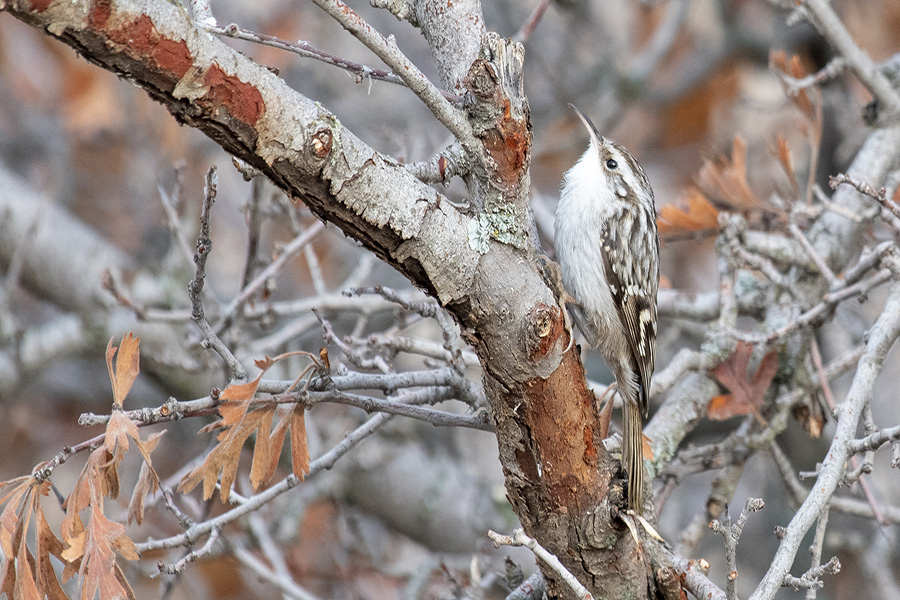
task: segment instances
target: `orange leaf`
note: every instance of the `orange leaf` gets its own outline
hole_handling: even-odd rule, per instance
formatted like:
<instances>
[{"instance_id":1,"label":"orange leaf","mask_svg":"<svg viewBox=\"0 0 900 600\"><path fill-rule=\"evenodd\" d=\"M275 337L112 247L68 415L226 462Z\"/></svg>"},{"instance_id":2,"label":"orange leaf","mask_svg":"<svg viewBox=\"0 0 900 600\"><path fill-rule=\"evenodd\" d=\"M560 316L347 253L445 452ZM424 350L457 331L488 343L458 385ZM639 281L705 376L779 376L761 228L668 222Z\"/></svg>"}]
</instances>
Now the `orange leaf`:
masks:
<instances>
[{"instance_id":1,"label":"orange leaf","mask_svg":"<svg viewBox=\"0 0 900 600\"><path fill-rule=\"evenodd\" d=\"M31 558L24 536L20 544L17 559L17 571L14 592L14 597L18 600L41 600L41 595L39 594L30 562Z\"/></svg>"},{"instance_id":2,"label":"orange leaf","mask_svg":"<svg viewBox=\"0 0 900 600\"><path fill-rule=\"evenodd\" d=\"M654 460L654 454L651 445L651 439L647 435L642 433L642 453L644 460Z\"/></svg>"},{"instance_id":3,"label":"orange leaf","mask_svg":"<svg viewBox=\"0 0 900 600\"><path fill-rule=\"evenodd\" d=\"M248 382L230 385L220 393L220 399L224 401L239 401L252 399L257 389L263 373L262 372L253 380Z\"/></svg>"},{"instance_id":4,"label":"orange leaf","mask_svg":"<svg viewBox=\"0 0 900 600\"><path fill-rule=\"evenodd\" d=\"M178 488L179 492L188 493L196 487L199 483L203 481L203 496L204 500L211 498L221 473L221 484L220 497L225 503L230 495L231 487L235 479L241 451L246 440L257 430L264 415L262 411L258 410L246 414L241 422L220 434L221 441L207 456L203 463L187 474L180 482Z\"/></svg>"},{"instance_id":5,"label":"orange leaf","mask_svg":"<svg viewBox=\"0 0 900 600\"><path fill-rule=\"evenodd\" d=\"M270 479L266 475L270 465L273 461L270 439L270 430L276 407L274 405L255 411L260 414L259 421L257 428L256 442L254 448L250 476L250 481L254 490Z\"/></svg>"},{"instance_id":6,"label":"orange leaf","mask_svg":"<svg viewBox=\"0 0 900 600\"><path fill-rule=\"evenodd\" d=\"M734 353L713 369L712 373L732 394L724 396L718 396L711 401L707 413L711 419L722 420L735 416L753 413L761 423L766 423L759 412L765 396L778 369L777 352L773 350L764 356L754 374L750 378L748 367L754 346L739 341Z\"/></svg>"},{"instance_id":7,"label":"orange leaf","mask_svg":"<svg viewBox=\"0 0 900 600\"><path fill-rule=\"evenodd\" d=\"M807 76L810 72L802 65L799 55L792 55L790 59L787 58L787 54L783 51L774 51L770 53L770 68L782 74L795 79L800 79ZM814 118L816 111L806 91L802 89L794 93L787 93L788 96L799 109L809 118ZM787 89L786 83L782 80L782 86Z\"/></svg>"},{"instance_id":8,"label":"orange leaf","mask_svg":"<svg viewBox=\"0 0 900 600\"><path fill-rule=\"evenodd\" d=\"M268 356L265 356L264 359L258 359L254 361L255 366L263 371L265 371L271 367L276 361Z\"/></svg>"},{"instance_id":9,"label":"orange leaf","mask_svg":"<svg viewBox=\"0 0 900 600\"><path fill-rule=\"evenodd\" d=\"M121 460L129 448L128 436L136 439L140 439L137 425L127 417L122 410L114 410L107 424L106 432L104 441L106 450L114 457L114 460Z\"/></svg>"},{"instance_id":10,"label":"orange leaf","mask_svg":"<svg viewBox=\"0 0 900 600\"><path fill-rule=\"evenodd\" d=\"M693 188L687 192L686 200L687 204L686 209L673 204L669 204L661 207L658 222L659 233L680 233L686 231L693 231L716 230L718 226L718 211L703 194L700 190Z\"/></svg>"},{"instance_id":11,"label":"orange leaf","mask_svg":"<svg viewBox=\"0 0 900 600\"><path fill-rule=\"evenodd\" d=\"M301 405L292 410L291 437L292 467L295 476L302 481L309 472L310 460L305 423L305 410Z\"/></svg>"},{"instance_id":12,"label":"orange leaf","mask_svg":"<svg viewBox=\"0 0 900 600\"><path fill-rule=\"evenodd\" d=\"M698 182L702 189L722 202L733 208L746 210L760 207L747 181L746 162L746 142L738 135L733 140L731 159L722 155L712 159L705 160L698 174Z\"/></svg>"},{"instance_id":13,"label":"orange leaf","mask_svg":"<svg viewBox=\"0 0 900 600\"><path fill-rule=\"evenodd\" d=\"M68 545L62 552L62 558L70 562L80 558L85 555L85 547L87 536L86 530L83 530L78 534L66 540Z\"/></svg>"},{"instance_id":14,"label":"orange leaf","mask_svg":"<svg viewBox=\"0 0 900 600\"><path fill-rule=\"evenodd\" d=\"M39 587L49 600L65 600L67 597L61 586L50 558L51 554L62 560L63 545L52 532L43 513L38 504L36 534L36 570L39 580Z\"/></svg>"},{"instance_id":15,"label":"orange leaf","mask_svg":"<svg viewBox=\"0 0 900 600\"><path fill-rule=\"evenodd\" d=\"M788 177L794 196L798 198L800 189L794 169L791 152L786 140L783 134L779 132L776 137L776 147L773 153L776 155L784 171Z\"/></svg>"},{"instance_id":16,"label":"orange leaf","mask_svg":"<svg viewBox=\"0 0 900 600\"><path fill-rule=\"evenodd\" d=\"M110 339L106 352L106 358L110 379L112 385L115 404L121 407L125 398L129 392L139 372L139 338L134 338L130 332L123 337L121 345L118 349L112 345L114 340ZM114 370L112 359L118 351Z\"/></svg>"},{"instance_id":17,"label":"orange leaf","mask_svg":"<svg viewBox=\"0 0 900 600\"><path fill-rule=\"evenodd\" d=\"M138 558L134 543L124 534L125 526L108 519L97 506L91 506L90 525L78 538L80 549L84 552L80 572L82 579L82 598L93 598L99 592L101 600L119 598L127 595L126 590L119 581L116 575L116 552L127 559L134 560Z\"/></svg>"}]
</instances>

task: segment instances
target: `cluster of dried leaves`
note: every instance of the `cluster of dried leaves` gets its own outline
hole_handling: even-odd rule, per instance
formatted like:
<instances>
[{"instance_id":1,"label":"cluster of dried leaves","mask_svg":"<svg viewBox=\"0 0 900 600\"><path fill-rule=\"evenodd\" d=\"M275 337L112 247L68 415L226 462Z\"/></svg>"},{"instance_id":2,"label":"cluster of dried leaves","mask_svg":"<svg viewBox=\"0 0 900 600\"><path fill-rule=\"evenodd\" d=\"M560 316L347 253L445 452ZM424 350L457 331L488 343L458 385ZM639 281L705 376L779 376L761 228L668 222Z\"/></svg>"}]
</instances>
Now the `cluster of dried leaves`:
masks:
<instances>
[{"instance_id":1,"label":"cluster of dried leaves","mask_svg":"<svg viewBox=\"0 0 900 600\"><path fill-rule=\"evenodd\" d=\"M267 357L254 363L261 370L258 376L250 382L232 385L225 389L219 397L224 402L218 407L222 419L200 430L200 433L221 430L217 438L219 442L201 464L185 476L179 485L179 492L188 493L202 481L204 501L211 498L218 482L222 502L227 502L236 476L241 450L250 436L256 434L250 477L250 482L255 489L271 480L276 470L286 436L290 431L292 467L294 475L301 480L308 474L310 461L306 435L305 410L302 404L295 403L285 409L274 403L269 403L250 411L260 380L267 370L279 360L293 353L289 353L273 359ZM272 424L277 414L279 419L273 430Z\"/></svg>"},{"instance_id":2,"label":"cluster of dried leaves","mask_svg":"<svg viewBox=\"0 0 900 600\"><path fill-rule=\"evenodd\" d=\"M15 599L66 598L50 558L54 555L63 565L62 580L66 581L76 573L82 578L82 597L94 598L98 592L101 598L135 597L117 562L117 554L131 561L139 558L134 543L125 534L125 525L109 520L104 513L104 498L116 499L119 494L119 467L133 440L144 460L141 473L129 506L128 521L143 522L145 496L158 490L159 479L152 465L150 456L163 432L153 434L146 440L141 439L137 426L122 413L123 403L139 372L139 340L127 333L118 349L109 342L106 357L114 397L112 413L104 436L99 438L71 492L62 504L65 514L60 526L60 538L56 537L48 524L40 499L48 495L51 488L49 477L55 465L44 463L37 466L31 475L17 478L0 484L5 493L0 500L5 506L0 519L0 542L4 553L0 591ZM34 553L28 548L27 540L34 519ZM81 517L85 510L87 522Z\"/></svg>"},{"instance_id":3,"label":"cluster of dried leaves","mask_svg":"<svg viewBox=\"0 0 900 600\"><path fill-rule=\"evenodd\" d=\"M133 441L143 459L140 473L129 504L126 523L143 523L146 498L159 490L160 480L152 465L151 456L165 430L141 439L138 427L123 411L123 404L139 372L139 340L128 333L118 348L109 343L106 356L113 394L112 412L104 434L91 442L93 448L72 490L61 505L65 513L58 536L51 529L40 499L51 492L50 476L61 461L36 465L32 474L0 483L0 505L5 505L0 520L0 545L4 554L0 571L0 592L15 600L64 600L67 596L61 585L77 573L81 579L81 598L136 598L117 561L117 555L129 561L140 558L134 543L125 533L125 525L112 520L104 514L104 498L116 499L120 494L119 467ZM219 431L217 444L202 463L185 476L178 489L186 494L203 481L203 500L211 498L221 475L221 499L227 501L235 478L243 444L256 433L250 480L254 488L267 483L274 474L286 436L290 433L294 474L301 479L309 472L309 456L306 439L305 408L297 402L285 407L270 402L251 410L258 385L265 372L282 357L267 359L255 362L262 372L253 381L231 385L222 392L218 409L222 418L200 432ZM55 557L62 565L62 576L58 575L50 556ZM272 428L276 415L280 419Z\"/></svg>"},{"instance_id":4,"label":"cluster of dried leaves","mask_svg":"<svg viewBox=\"0 0 900 600\"><path fill-rule=\"evenodd\" d=\"M677 239L688 234L701 235L718 233L720 211L737 212L749 217L773 213L776 217L774 227L783 226L788 222L787 206L775 206L759 200L748 182L747 161L747 144L739 135L733 139L730 157L721 155L705 160L696 178L696 185L689 188L680 202L663 206L659 211L658 228L664 238ZM781 195L790 202L811 201L816 164L822 133L822 104L817 92L795 84L809 75L798 56L789 57L783 52L773 52L770 57L770 67L780 79L787 95L802 115L806 135L811 153L810 178L804 189L798 181L790 147L781 132L777 134L772 152L787 178L790 190ZM751 371L750 362L754 347L741 341L730 356L710 372L730 393L713 398L707 410L707 417L716 421L751 414L766 424L759 410L778 368L778 354L773 350L762 357L755 371Z\"/></svg>"}]
</instances>

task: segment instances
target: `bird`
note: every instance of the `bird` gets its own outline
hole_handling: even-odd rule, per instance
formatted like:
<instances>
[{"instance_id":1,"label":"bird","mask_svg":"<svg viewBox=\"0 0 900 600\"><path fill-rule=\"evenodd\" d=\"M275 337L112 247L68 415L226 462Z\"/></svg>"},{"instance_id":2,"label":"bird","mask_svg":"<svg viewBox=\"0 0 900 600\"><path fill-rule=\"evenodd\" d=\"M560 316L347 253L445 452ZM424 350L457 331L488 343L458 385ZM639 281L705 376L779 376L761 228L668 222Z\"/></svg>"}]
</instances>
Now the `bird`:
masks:
<instances>
[{"instance_id":1,"label":"bird","mask_svg":"<svg viewBox=\"0 0 900 600\"><path fill-rule=\"evenodd\" d=\"M622 463L627 476L627 508L637 515L643 514L644 496L642 421L648 415L651 379L654 371L657 333L657 296L659 281L659 242L654 195L648 178L634 156L622 146L602 136L589 118L574 105L570 105L586 128L590 139L588 149L564 175L555 221L555 248L563 287L573 299L572 318L588 342L600 350L615 376L617 390L623 401L623 430Z\"/></svg>"}]
</instances>

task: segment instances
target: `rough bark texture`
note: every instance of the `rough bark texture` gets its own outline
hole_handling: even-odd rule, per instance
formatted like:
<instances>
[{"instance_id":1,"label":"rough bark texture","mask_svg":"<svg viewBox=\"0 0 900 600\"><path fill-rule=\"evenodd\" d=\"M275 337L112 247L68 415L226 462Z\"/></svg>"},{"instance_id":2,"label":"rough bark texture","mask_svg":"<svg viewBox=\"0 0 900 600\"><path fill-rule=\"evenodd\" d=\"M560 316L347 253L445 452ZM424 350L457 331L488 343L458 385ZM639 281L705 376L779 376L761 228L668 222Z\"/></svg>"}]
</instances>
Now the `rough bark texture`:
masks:
<instances>
[{"instance_id":1,"label":"rough bark texture","mask_svg":"<svg viewBox=\"0 0 900 600\"><path fill-rule=\"evenodd\" d=\"M617 517L612 501L621 502L621 487L611 484L616 465L603 446L592 395L586 388L577 346L562 354L570 340L553 293L544 282L525 242L531 132L521 75L522 47L488 34L466 81L474 99L467 106L475 133L483 142L486 159L475 174L480 204L512 217L514 244L491 241L486 254L469 246L470 217L454 208L400 165L364 144L319 104L288 88L281 79L193 26L182 7L163 1L0 1L0 8L70 45L90 61L137 84L162 104L180 121L202 131L235 156L257 168L290 196L302 199L316 215L335 224L437 298L452 313L483 363L486 388L496 426L509 499L527 532L557 556L598 597L641 598L648 594L647 570L632 536ZM546 572L553 596L568 597L573 593Z\"/></svg>"}]
</instances>

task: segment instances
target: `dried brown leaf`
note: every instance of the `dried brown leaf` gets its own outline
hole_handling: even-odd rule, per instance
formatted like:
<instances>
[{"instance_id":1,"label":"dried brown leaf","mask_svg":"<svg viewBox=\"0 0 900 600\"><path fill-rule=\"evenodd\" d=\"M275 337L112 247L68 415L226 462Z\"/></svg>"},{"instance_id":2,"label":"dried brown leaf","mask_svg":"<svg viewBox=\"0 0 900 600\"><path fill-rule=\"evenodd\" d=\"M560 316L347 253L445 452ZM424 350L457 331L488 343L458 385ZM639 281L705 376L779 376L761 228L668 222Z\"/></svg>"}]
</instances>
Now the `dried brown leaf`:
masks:
<instances>
[{"instance_id":1,"label":"dried brown leaf","mask_svg":"<svg viewBox=\"0 0 900 600\"><path fill-rule=\"evenodd\" d=\"M107 425L104 442L106 449L116 462L120 461L129 448L129 437L140 440L139 431L137 425L127 417L121 409L115 409L112 413Z\"/></svg>"},{"instance_id":2,"label":"dried brown leaf","mask_svg":"<svg viewBox=\"0 0 900 600\"><path fill-rule=\"evenodd\" d=\"M270 356L265 356L264 359L258 359L254 361L255 366L260 369L264 372L265 371L275 364L276 360L269 357Z\"/></svg>"},{"instance_id":3,"label":"dried brown leaf","mask_svg":"<svg viewBox=\"0 0 900 600\"><path fill-rule=\"evenodd\" d=\"M41 600L41 595L39 594L33 571L30 563L33 558L28 550L24 538L20 544L17 557L17 570L14 591L14 598L17 600Z\"/></svg>"},{"instance_id":4,"label":"dried brown leaf","mask_svg":"<svg viewBox=\"0 0 900 600\"><path fill-rule=\"evenodd\" d=\"M284 415L277 424L272 432L269 442L270 448L270 461L265 471L261 477L263 483L268 482L274 476L283 447L287 432L291 425L292 420L289 415Z\"/></svg>"},{"instance_id":5,"label":"dried brown leaf","mask_svg":"<svg viewBox=\"0 0 900 600\"><path fill-rule=\"evenodd\" d=\"M250 476L250 481L253 488L258 489L260 485L266 483L270 476L267 477L267 473L273 460L270 435L270 430L276 407L274 405L260 409L254 412L259 414L259 419L256 431L256 441L253 453Z\"/></svg>"},{"instance_id":6,"label":"dried brown leaf","mask_svg":"<svg viewBox=\"0 0 900 600\"><path fill-rule=\"evenodd\" d=\"M291 422L291 449L293 474L302 481L309 472L310 460L305 423L305 409L299 405L292 411Z\"/></svg>"},{"instance_id":7,"label":"dried brown leaf","mask_svg":"<svg viewBox=\"0 0 900 600\"><path fill-rule=\"evenodd\" d=\"M803 66L799 55L792 55L789 59L785 51L774 51L770 53L770 68L783 75L796 79L801 79L810 74L810 71ZM799 109L809 118L815 118L816 110L806 90L801 89L796 91L796 93L785 93ZM786 91L789 92L787 84L782 79L782 84Z\"/></svg>"},{"instance_id":8,"label":"dried brown leaf","mask_svg":"<svg viewBox=\"0 0 900 600\"><path fill-rule=\"evenodd\" d=\"M711 371L718 381L730 391L731 395L719 396L712 399L707 411L709 418L716 420L724 420L738 415L754 414L761 423L766 423L758 411L770 386L778 367L777 352L773 350L764 356L752 377L749 374L749 362L754 346L740 341L731 356L717 366Z\"/></svg>"},{"instance_id":9,"label":"dried brown leaf","mask_svg":"<svg viewBox=\"0 0 900 600\"><path fill-rule=\"evenodd\" d=\"M67 597L61 586L50 558L51 554L62 561L63 544L53 533L44 515L43 511L37 508L36 547L35 552L37 563L36 571L39 578L39 590L45 595L48 600L66 600Z\"/></svg>"},{"instance_id":10,"label":"dried brown leaf","mask_svg":"<svg viewBox=\"0 0 900 600\"><path fill-rule=\"evenodd\" d=\"M784 171L788 177L794 197L799 197L800 191L800 187L797 180L790 149L783 134L778 133L776 139L776 155Z\"/></svg>"},{"instance_id":11,"label":"dried brown leaf","mask_svg":"<svg viewBox=\"0 0 900 600\"><path fill-rule=\"evenodd\" d=\"M140 473L131 498L129 504L129 508L126 522L130 525L133 521L139 525L143 523L146 499L149 494L154 493L158 490L159 482L158 477L153 470L149 467L148 463L144 462L141 467Z\"/></svg>"},{"instance_id":12,"label":"dried brown leaf","mask_svg":"<svg viewBox=\"0 0 900 600\"><path fill-rule=\"evenodd\" d=\"M109 341L106 352L106 359L114 397L114 403L122 408L125 397L129 392L139 372L139 338L134 338L131 332L123 336L119 349L113 346L113 339ZM115 355L115 369L113 365L113 359Z\"/></svg>"},{"instance_id":13,"label":"dried brown leaf","mask_svg":"<svg viewBox=\"0 0 900 600\"><path fill-rule=\"evenodd\" d=\"M676 233L714 230L718 228L718 211L698 188L690 188L682 205L686 202L687 208L674 204L669 204L664 206L660 209L658 222L659 233Z\"/></svg>"},{"instance_id":14,"label":"dried brown leaf","mask_svg":"<svg viewBox=\"0 0 900 600\"><path fill-rule=\"evenodd\" d=\"M92 598L99 592L101 600L121 598L128 595L125 588L116 577L116 552L130 560L136 560L138 556L134 544L125 534L125 526L106 518L99 506L92 506L88 529L79 536L77 551L84 552L80 572L82 579L82 597Z\"/></svg>"},{"instance_id":15,"label":"dried brown leaf","mask_svg":"<svg viewBox=\"0 0 900 600\"><path fill-rule=\"evenodd\" d=\"M180 493L188 493L196 487L199 483L203 481L203 496L205 500L211 498L221 473L221 488L220 495L223 502L227 502L232 485L235 479L241 451L244 444L251 435L256 432L261 420L264 416L263 411L257 410L244 415L240 423L231 427L220 434L220 442L207 456L203 463L194 469L183 478L179 484L178 489Z\"/></svg>"},{"instance_id":16,"label":"dried brown leaf","mask_svg":"<svg viewBox=\"0 0 900 600\"><path fill-rule=\"evenodd\" d=\"M747 145L741 136L736 136L733 140L731 158L722 155L705 161L698 174L698 183L704 191L733 209L744 210L759 208L760 204L756 199L747 181L746 158Z\"/></svg>"}]
</instances>

